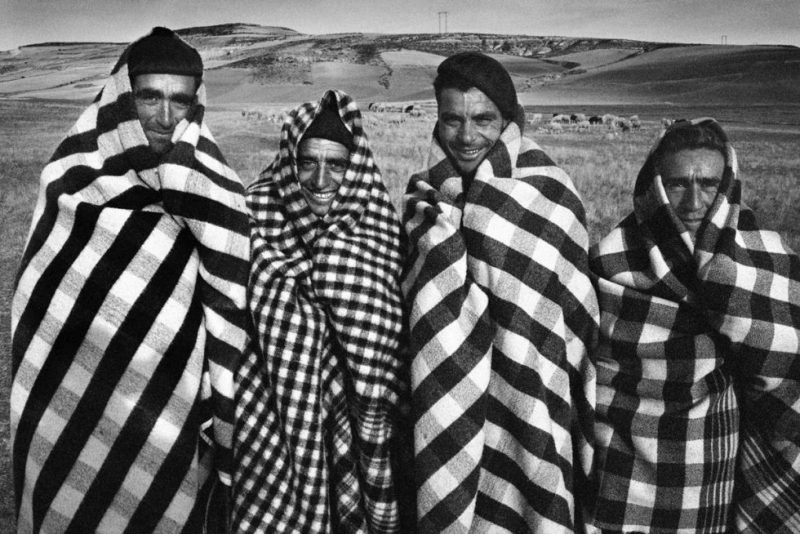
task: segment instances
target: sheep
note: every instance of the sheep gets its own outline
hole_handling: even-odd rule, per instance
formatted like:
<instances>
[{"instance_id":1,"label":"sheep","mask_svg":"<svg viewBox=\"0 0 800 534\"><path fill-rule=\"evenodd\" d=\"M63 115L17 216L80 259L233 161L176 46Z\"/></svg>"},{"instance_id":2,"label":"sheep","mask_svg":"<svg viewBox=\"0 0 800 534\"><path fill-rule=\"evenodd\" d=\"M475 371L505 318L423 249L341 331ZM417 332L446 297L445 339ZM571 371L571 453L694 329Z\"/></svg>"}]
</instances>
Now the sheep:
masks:
<instances>
[{"instance_id":1,"label":"sheep","mask_svg":"<svg viewBox=\"0 0 800 534\"><path fill-rule=\"evenodd\" d=\"M556 123L565 124L569 124L570 122L570 117L567 115L563 114L559 114L552 117L550 121L551 124Z\"/></svg>"},{"instance_id":2,"label":"sheep","mask_svg":"<svg viewBox=\"0 0 800 534\"><path fill-rule=\"evenodd\" d=\"M526 122L533 124L535 124L541 121L542 119L542 114L540 113L526 113L525 116Z\"/></svg>"},{"instance_id":3,"label":"sheep","mask_svg":"<svg viewBox=\"0 0 800 534\"><path fill-rule=\"evenodd\" d=\"M548 130L552 131L553 132L560 132L564 129L563 128L562 124L559 122L553 122L551 119L548 126Z\"/></svg>"},{"instance_id":4,"label":"sheep","mask_svg":"<svg viewBox=\"0 0 800 534\"><path fill-rule=\"evenodd\" d=\"M624 132L631 130L632 126L631 121L627 118L621 117L617 117L613 124L615 128L618 128Z\"/></svg>"},{"instance_id":5,"label":"sheep","mask_svg":"<svg viewBox=\"0 0 800 534\"><path fill-rule=\"evenodd\" d=\"M604 114L602 117L602 122L604 125L608 125L613 126L615 121L617 118L615 115L611 114Z\"/></svg>"}]
</instances>

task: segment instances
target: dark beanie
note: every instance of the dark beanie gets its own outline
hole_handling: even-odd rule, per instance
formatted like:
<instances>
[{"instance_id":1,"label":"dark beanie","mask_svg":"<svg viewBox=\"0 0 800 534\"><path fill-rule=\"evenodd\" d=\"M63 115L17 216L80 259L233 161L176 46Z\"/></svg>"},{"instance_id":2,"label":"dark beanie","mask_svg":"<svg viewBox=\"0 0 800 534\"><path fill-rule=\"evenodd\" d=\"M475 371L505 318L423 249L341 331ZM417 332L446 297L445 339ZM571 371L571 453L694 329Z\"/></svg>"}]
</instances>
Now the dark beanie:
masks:
<instances>
[{"instance_id":1,"label":"dark beanie","mask_svg":"<svg viewBox=\"0 0 800 534\"><path fill-rule=\"evenodd\" d=\"M352 135L343 122L339 114L335 99L330 99L323 103L323 107L303 134L303 139L316 138L321 138L340 143L346 147L351 151L354 149L354 141Z\"/></svg>"},{"instance_id":2,"label":"dark beanie","mask_svg":"<svg viewBox=\"0 0 800 534\"><path fill-rule=\"evenodd\" d=\"M155 27L149 35L134 43L131 48L128 58L128 69L130 78L143 74L168 74L192 76L201 79L203 72L203 65L202 60L198 52L178 37L172 30L162 27Z\"/></svg>"},{"instance_id":3,"label":"dark beanie","mask_svg":"<svg viewBox=\"0 0 800 534\"><path fill-rule=\"evenodd\" d=\"M434 82L434 86L437 98L442 89L452 87L465 90L473 86L483 92L498 108L505 119L513 120L517 112L518 104L516 91L510 76L506 69L496 60L482 53L470 51L455 54L442 61L437 70L437 77Z\"/></svg>"}]
</instances>

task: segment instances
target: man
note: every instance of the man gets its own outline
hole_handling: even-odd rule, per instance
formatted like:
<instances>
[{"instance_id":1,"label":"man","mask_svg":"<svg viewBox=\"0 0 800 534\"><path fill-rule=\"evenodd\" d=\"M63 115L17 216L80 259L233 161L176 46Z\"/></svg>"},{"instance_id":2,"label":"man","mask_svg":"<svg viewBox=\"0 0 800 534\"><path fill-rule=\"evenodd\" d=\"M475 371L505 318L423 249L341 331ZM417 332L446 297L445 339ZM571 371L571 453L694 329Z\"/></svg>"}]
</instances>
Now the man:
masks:
<instances>
[{"instance_id":1,"label":"man","mask_svg":"<svg viewBox=\"0 0 800 534\"><path fill-rule=\"evenodd\" d=\"M127 47L95 102L83 113L42 172L40 193L17 281L12 310L12 355L11 430L18 530L22 532L199 532L208 513L224 514L224 509L205 510L210 491L225 496L218 484L229 485L233 415L233 375L245 342L245 294L249 255L247 218L242 185L221 155L204 121L205 94L201 56L170 30L156 27L151 34Z\"/></svg>"},{"instance_id":2,"label":"man","mask_svg":"<svg viewBox=\"0 0 800 534\"><path fill-rule=\"evenodd\" d=\"M280 150L273 162L248 189L248 206L251 216L252 269L250 274L249 309L255 330L246 359L237 374L237 411L234 486L234 528L235 532L394 533L401 529L396 483L395 433L406 383L399 349L402 332L400 225L363 131L360 111L346 93L328 90L318 103L305 103L291 111L281 130Z\"/></svg>"},{"instance_id":3,"label":"man","mask_svg":"<svg viewBox=\"0 0 800 534\"><path fill-rule=\"evenodd\" d=\"M591 267L596 279L601 312L600 343L597 353L597 422L596 427L598 502L593 524L600 529L616 532L800 532L800 387L800 262L776 233L759 229L752 212L742 202L735 153L720 125L710 119L677 122L661 136L638 176L634 192L634 211L591 251Z\"/></svg>"},{"instance_id":4,"label":"man","mask_svg":"<svg viewBox=\"0 0 800 534\"><path fill-rule=\"evenodd\" d=\"M418 528L420 532L484 532L502 529L512 532L570 532L583 529L580 507L589 503L586 480L591 469L594 371L587 352L597 332L597 304L588 274L588 241L583 206L569 177L532 141L521 136L522 114L511 78L502 65L481 53L467 52L454 55L440 64L434 85L439 111L426 170L410 178L404 218L410 244L410 255L404 285L409 311L415 434Z\"/></svg>"}]
</instances>

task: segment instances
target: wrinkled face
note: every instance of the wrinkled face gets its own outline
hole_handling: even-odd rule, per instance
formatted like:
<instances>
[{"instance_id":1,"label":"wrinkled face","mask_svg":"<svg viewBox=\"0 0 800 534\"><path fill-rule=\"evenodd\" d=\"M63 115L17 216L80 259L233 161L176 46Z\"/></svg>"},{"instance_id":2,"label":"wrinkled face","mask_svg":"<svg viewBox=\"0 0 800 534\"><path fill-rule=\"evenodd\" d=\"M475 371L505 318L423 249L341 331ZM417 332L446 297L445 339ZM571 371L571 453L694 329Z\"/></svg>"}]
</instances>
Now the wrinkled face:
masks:
<instances>
[{"instance_id":1,"label":"wrinkled face","mask_svg":"<svg viewBox=\"0 0 800 534\"><path fill-rule=\"evenodd\" d=\"M474 171L483 160L499 138L507 123L502 117L500 110L483 92L475 87L465 91L454 88L445 88L440 92L438 100L438 136L446 151L452 159L462 175L467 175Z\"/></svg>"},{"instance_id":2,"label":"wrinkled face","mask_svg":"<svg viewBox=\"0 0 800 534\"><path fill-rule=\"evenodd\" d=\"M161 155L169 151L172 146L171 138L176 125L189 114L194 103L196 90L194 77L190 76L167 74L143 74L135 77L133 87L136 109L138 117L150 146L155 153Z\"/></svg>"},{"instance_id":3,"label":"wrinkled face","mask_svg":"<svg viewBox=\"0 0 800 534\"><path fill-rule=\"evenodd\" d=\"M322 138L312 138L302 140L297 150L297 172L303 195L313 213L320 217L324 216L328 211L343 180L348 165L350 152L347 147L340 143Z\"/></svg>"},{"instance_id":4,"label":"wrinkled face","mask_svg":"<svg viewBox=\"0 0 800 534\"><path fill-rule=\"evenodd\" d=\"M682 150L665 156L660 164L659 172L669 201L676 213L690 233L694 242L697 230L714 200L723 175L725 163L723 155L719 151L704 148Z\"/></svg>"}]
</instances>

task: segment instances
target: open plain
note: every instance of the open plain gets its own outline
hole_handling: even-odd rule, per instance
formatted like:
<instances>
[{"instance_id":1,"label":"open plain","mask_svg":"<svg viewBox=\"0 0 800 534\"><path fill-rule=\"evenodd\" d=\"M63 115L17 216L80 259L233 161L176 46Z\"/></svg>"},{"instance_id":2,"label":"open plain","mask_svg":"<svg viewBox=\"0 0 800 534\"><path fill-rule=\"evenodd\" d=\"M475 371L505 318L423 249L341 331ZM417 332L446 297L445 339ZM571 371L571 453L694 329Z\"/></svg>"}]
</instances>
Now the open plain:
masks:
<instances>
[{"instance_id":1,"label":"open plain","mask_svg":"<svg viewBox=\"0 0 800 534\"><path fill-rule=\"evenodd\" d=\"M483 49L506 63L529 115L525 130L570 174L584 201L593 243L632 209L632 188L639 169L662 126L662 118L716 117L727 129L737 150L746 203L754 209L762 225L780 231L795 250L800 250L800 79L800 50L791 46L697 46L631 42L469 34L445 36L417 35L390 36L359 34L308 37L288 29L233 25L227 27L193 28L180 32L201 49L206 65L209 100L208 123L232 167L247 185L270 162L277 150L281 113L301 102L318 98L328 88L337 87L351 93L365 111L370 103L385 103L386 112L364 112L365 127L386 183L398 210L402 210L402 195L410 174L423 167L435 118L431 81L443 56L460 49ZM55 43L0 52L0 261L0 452L0 533L13 531L13 501L9 454L10 322L11 294L38 189L39 173L70 126L97 92L124 45ZM608 125L550 124L550 118L556 113L640 118L640 127L628 129ZM416 116L398 111L408 106L423 110Z\"/></svg>"}]
</instances>

